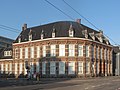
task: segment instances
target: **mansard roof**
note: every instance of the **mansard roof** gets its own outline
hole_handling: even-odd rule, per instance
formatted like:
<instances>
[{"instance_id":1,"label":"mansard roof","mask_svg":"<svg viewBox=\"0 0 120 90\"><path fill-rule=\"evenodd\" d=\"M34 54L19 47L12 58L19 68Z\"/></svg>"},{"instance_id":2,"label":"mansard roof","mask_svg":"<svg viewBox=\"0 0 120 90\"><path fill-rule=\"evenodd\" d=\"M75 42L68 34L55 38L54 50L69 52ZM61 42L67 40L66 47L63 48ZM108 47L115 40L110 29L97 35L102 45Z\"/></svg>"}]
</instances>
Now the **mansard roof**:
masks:
<instances>
[{"instance_id":1,"label":"mansard roof","mask_svg":"<svg viewBox=\"0 0 120 90\"><path fill-rule=\"evenodd\" d=\"M88 35L88 39L92 39L91 35L88 33L93 33L94 31L94 35L95 34L101 33L100 32L90 28L80 23L72 21L57 21L59 22L55 22L43 25L33 27L25 29L26 30L22 30L22 31L15 41L14 42L14 43L18 43L18 41L19 43L18 38L21 38L21 42L25 42L29 40L29 34L32 34L32 40L37 40L41 39L41 33L43 33L43 39L52 38L53 27L54 29L55 27L55 37L69 37L69 30L71 23L72 25L72 27L74 31L74 33L73 37L81 38L85 38L85 36L83 32L83 31L87 30ZM95 36L95 41L101 42L100 41L100 40ZM103 38L103 43L107 44L104 40Z\"/></svg>"}]
</instances>

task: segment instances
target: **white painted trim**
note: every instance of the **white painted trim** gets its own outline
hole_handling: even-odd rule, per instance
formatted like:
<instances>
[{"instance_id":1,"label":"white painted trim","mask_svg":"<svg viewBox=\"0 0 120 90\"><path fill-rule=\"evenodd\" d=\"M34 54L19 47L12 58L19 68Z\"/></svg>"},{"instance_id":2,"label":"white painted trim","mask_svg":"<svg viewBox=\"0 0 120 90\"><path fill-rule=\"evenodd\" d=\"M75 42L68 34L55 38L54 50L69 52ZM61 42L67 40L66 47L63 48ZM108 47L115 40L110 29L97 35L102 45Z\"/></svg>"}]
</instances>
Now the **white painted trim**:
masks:
<instances>
[{"instance_id":1,"label":"white painted trim","mask_svg":"<svg viewBox=\"0 0 120 90\"><path fill-rule=\"evenodd\" d=\"M11 60L12 61L14 59L0 59L0 61L5 61L8 60L6 61Z\"/></svg>"},{"instance_id":2,"label":"white painted trim","mask_svg":"<svg viewBox=\"0 0 120 90\"><path fill-rule=\"evenodd\" d=\"M13 43L13 45L16 45L28 43L32 42L30 43L34 42L43 41L51 40L55 40L64 39L62 40L69 39L73 39L71 40L75 39L80 40L85 40L94 42L107 46L112 47L112 45L107 45L103 43L92 40L83 38L70 37L61 37L57 38L52 38L42 39L31 41L24 42L18 43Z\"/></svg>"}]
</instances>

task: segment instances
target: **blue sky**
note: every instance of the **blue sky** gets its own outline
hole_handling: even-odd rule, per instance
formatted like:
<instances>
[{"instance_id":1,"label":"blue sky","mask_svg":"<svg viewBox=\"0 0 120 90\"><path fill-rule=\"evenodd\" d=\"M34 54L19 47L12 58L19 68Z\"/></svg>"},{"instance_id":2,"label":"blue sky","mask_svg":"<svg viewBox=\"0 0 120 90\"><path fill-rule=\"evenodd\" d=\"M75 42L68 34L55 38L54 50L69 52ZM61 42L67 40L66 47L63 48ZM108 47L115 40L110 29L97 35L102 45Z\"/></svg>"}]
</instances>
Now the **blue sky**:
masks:
<instances>
[{"instance_id":1,"label":"blue sky","mask_svg":"<svg viewBox=\"0 0 120 90\"><path fill-rule=\"evenodd\" d=\"M30 27L45 24L52 22L61 21L71 21L71 19L66 16L59 11L57 10L46 2L44 1L46 0L1 0L0 5L0 24L3 25L4 25L18 29L18 32L21 32L21 28L24 23L27 23L29 28ZM108 36L118 44L120 44L120 34L119 36L120 30L120 0L64 0L68 3L81 14L85 17L97 27L102 30ZM49 1L69 15L73 18L75 19L79 18L83 20L82 21L81 23L95 29L95 28L86 21L69 7L61 0L47 0ZM4 36L9 38L16 39L16 37L20 34L18 33L17 33L5 30L1 28L0 29L0 36ZM113 42L110 43L114 44Z\"/></svg>"}]
</instances>

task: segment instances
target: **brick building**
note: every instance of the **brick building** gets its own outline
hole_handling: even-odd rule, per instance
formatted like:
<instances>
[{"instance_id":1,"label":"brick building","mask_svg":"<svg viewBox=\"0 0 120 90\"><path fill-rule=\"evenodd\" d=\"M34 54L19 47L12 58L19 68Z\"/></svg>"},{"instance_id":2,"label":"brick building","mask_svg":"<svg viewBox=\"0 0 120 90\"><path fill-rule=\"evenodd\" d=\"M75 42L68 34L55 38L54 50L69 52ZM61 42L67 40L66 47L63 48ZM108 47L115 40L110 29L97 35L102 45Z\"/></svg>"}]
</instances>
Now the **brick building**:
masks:
<instances>
[{"instance_id":1,"label":"brick building","mask_svg":"<svg viewBox=\"0 0 120 90\"><path fill-rule=\"evenodd\" d=\"M27 74L27 70L26 67L30 69L31 74L37 73L41 73L41 77L78 77L97 76L102 75L106 76L108 75L112 75L112 47L110 44L108 39L103 35L103 31L97 31L90 28L82 24L81 24L80 20L77 20L77 22L71 21L61 21L47 24L33 27L29 28L27 28L27 24L23 24L22 31L13 44L13 71L16 76L18 76L22 73L23 75Z\"/></svg>"}]
</instances>

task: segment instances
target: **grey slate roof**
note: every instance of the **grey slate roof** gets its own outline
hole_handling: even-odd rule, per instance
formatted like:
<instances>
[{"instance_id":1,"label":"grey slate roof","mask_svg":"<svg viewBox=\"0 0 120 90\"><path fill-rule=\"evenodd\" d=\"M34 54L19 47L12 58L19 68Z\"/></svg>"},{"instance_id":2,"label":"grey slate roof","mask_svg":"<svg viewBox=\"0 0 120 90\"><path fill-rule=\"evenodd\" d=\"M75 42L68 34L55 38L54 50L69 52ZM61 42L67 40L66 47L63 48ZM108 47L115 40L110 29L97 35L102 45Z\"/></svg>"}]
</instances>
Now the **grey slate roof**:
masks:
<instances>
[{"instance_id":1,"label":"grey slate roof","mask_svg":"<svg viewBox=\"0 0 120 90\"><path fill-rule=\"evenodd\" d=\"M54 27L55 30L55 37L69 37L69 30L71 23L74 31L74 37L81 38L85 38L85 35L83 33L84 30L87 30L88 35L88 39L92 39L90 35L89 34L89 33L93 33L94 31L94 34L100 33L100 32L90 28L84 25L77 22L71 21L59 21L57 22L51 23L43 25L33 27L29 28L25 29L27 30L22 30L22 31L15 41L12 43L18 43L18 39L19 37L21 38L21 42L25 42L29 40L29 34L32 33L32 40L37 40L41 39L41 34L43 30L44 37L43 37L44 39L48 38L52 38L52 33ZM96 41L100 42L96 36L95 37L95 41ZM106 43L103 39L103 43L107 44Z\"/></svg>"}]
</instances>

